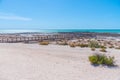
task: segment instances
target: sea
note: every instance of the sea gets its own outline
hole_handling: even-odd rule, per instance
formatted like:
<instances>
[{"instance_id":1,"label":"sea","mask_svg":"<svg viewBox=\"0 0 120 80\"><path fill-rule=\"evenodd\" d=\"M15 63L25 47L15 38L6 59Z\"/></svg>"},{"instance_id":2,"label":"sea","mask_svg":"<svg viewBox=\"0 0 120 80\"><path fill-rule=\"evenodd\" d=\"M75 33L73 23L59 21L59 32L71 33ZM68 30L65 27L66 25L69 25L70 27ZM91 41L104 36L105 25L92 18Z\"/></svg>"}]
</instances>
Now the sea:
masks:
<instances>
[{"instance_id":1,"label":"sea","mask_svg":"<svg viewBox=\"0 0 120 80\"><path fill-rule=\"evenodd\" d=\"M21 30L17 29L8 29L10 30L5 29L4 30L0 30L0 33L23 33L32 32L30 33L34 32L47 33L53 33L66 32L90 32L103 33L116 33L120 34L120 29L19 29Z\"/></svg>"}]
</instances>

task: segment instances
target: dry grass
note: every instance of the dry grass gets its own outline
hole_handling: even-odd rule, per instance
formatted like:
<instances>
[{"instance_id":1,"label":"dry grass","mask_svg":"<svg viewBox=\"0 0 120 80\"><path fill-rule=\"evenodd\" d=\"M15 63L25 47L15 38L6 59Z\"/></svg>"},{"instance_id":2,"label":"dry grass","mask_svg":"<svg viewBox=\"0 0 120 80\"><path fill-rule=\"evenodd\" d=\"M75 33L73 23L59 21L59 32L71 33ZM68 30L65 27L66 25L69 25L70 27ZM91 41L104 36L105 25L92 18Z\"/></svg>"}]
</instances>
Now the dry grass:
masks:
<instances>
[{"instance_id":1,"label":"dry grass","mask_svg":"<svg viewBox=\"0 0 120 80\"><path fill-rule=\"evenodd\" d=\"M83 44L83 43L79 45L81 48L86 47L88 47L88 44Z\"/></svg>"},{"instance_id":2,"label":"dry grass","mask_svg":"<svg viewBox=\"0 0 120 80\"><path fill-rule=\"evenodd\" d=\"M61 45L68 45L67 41L63 40L64 41L60 41L56 42L56 44Z\"/></svg>"},{"instance_id":3,"label":"dry grass","mask_svg":"<svg viewBox=\"0 0 120 80\"><path fill-rule=\"evenodd\" d=\"M114 48L114 46L109 46L109 48Z\"/></svg>"},{"instance_id":4,"label":"dry grass","mask_svg":"<svg viewBox=\"0 0 120 80\"><path fill-rule=\"evenodd\" d=\"M39 45L48 45L50 43L47 41L43 41L39 43L41 44Z\"/></svg>"},{"instance_id":5,"label":"dry grass","mask_svg":"<svg viewBox=\"0 0 120 80\"><path fill-rule=\"evenodd\" d=\"M115 47L115 49L120 49L120 45L119 47Z\"/></svg>"},{"instance_id":6,"label":"dry grass","mask_svg":"<svg viewBox=\"0 0 120 80\"><path fill-rule=\"evenodd\" d=\"M73 43L70 43L69 46L71 47L75 47L77 46Z\"/></svg>"},{"instance_id":7,"label":"dry grass","mask_svg":"<svg viewBox=\"0 0 120 80\"><path fill-rule=\"evenodd\" d=\"M96 51L95 50L94 46L93 48L91 48L92 51Z\"/></svg>"},{"instance_id":8,"label":"dry grass","mask_svg":"<svg viewBox=\"0 0 120 80\"><path fill-rule=\"evenodd\" d=\"M105 48L101 48L100 51L103 52L107 52Z\"/></svg>"}]
</instances>

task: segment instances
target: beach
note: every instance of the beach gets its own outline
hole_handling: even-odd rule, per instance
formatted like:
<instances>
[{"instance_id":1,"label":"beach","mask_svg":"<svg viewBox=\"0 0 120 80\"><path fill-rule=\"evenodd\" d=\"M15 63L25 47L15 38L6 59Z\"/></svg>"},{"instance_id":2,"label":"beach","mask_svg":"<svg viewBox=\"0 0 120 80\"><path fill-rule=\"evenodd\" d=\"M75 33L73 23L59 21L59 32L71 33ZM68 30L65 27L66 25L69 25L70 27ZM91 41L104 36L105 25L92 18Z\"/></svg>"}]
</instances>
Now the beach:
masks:
<instances>
[{"instance_id":1,"label":"beach","mask_svg":"<svg viewBox=\"0 0 120 80\"><path fill-rule=\"evenodd\" d=\"M119 66L117 67L112 67L100 66L96 67L91 65L88 59L88 55L89 56L98 52L99 52L99 50L93 51L92 52L90 48L82 48L78 47L72 48L68 46L55 45L51 44L46 46L47 45L32 44L14 43L0 43L0 80L119 80L120 78L119 76L120 72L120 67L119 69L120 63L120 50L116 49L110 49L108 48L106 53L103 53L107 55L113 56L115 57L116 63Z\"/></svg>"},{"instance_id":2,"label":"beach","mask_svg":"<svg viewBox=\"0 0 120 80\"><path fill-rule=\"evenodd\" d=\"M120 0L0 0L0 80L120 80Z\"/></svg>"}]
</instances>

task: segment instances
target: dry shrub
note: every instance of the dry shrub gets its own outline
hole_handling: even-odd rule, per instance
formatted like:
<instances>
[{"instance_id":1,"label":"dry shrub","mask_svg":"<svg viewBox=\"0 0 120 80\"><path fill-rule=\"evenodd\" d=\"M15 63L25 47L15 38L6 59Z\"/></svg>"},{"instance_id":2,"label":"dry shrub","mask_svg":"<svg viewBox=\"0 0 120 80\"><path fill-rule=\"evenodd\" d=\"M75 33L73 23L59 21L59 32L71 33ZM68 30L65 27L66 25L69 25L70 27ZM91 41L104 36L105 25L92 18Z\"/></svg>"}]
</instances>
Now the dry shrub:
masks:
<instances>
[{"instance_id":1,"label":"dry shrub","mask_svg":"<svg viewBox=\"0 0 120 80\"><path fill-rule=\"evenodd\" d=\"M68 45L67 41L60 41L56 42L56 44L61 45Z\"/></svg>"},{"instance_id":2,"label":"dry shrub","mask_svg":"<svg viewBox=\"0 0 120 80\"><path fill-rule=\"evenodd\" d=\"M88 44L85 44L81 43L83 44L78 45L83 48L84 47L88 47Z\"/></svg>"},{"instance_id":3,"label":"dry shrub","mask_svg":"<svg viewBox=\"0 0 120 80\"><path fill-rule=\"evenodd\" d=\"M91 48L92 51L96 51L95 50L94 46L93 48Z\"/></svg>"},{"instance_id":4,"label":"dry shrub","mask_svg":"<svg viewBox=\"0 0 120 80\"><path fill-rule=\"evenodd\" d=\"M100 46L97 41L92 40L92 41L89 42L89 47L94 48L92 47L96 48L100 48Z\"/></svg>"},{"instance_id":5,"label":"dry shrub","mask_svg":"<svg viewBox=\"0 0 120 80\"><path fill-rule=\"evenodd\" d=\"M120 46L116 47L114 48L116 49L120 49Z\"/></svg>"},{"instance_id":6,"label":"dry shrub","mask_svg":"<svg viewBox=\"0 0 120 80\"><path fill-rule=\"evenodd\" d=\"M76 47L75 43L70 43L69 46L72 47Z\"/></svg>"},{"instance_id":7,"label":"dry shrub","mask_svg":"<svg viewBox=\"0 0 120 80\"><path fill-rule=\"evenodd\" d=\"M39 45L48 45L50 43L47 41L43 41L39 43L41 44Z\"/></svg>"},{"instance_id":8,"label":"dry shrub","mask_svg":"<svg viewBox=\"0 0 120 80\"><path fill-rule=\"evenodd\" d=\"M101 48L100 51L103 52L107 52L105 48Z\"/></svg>"}]
</instances>

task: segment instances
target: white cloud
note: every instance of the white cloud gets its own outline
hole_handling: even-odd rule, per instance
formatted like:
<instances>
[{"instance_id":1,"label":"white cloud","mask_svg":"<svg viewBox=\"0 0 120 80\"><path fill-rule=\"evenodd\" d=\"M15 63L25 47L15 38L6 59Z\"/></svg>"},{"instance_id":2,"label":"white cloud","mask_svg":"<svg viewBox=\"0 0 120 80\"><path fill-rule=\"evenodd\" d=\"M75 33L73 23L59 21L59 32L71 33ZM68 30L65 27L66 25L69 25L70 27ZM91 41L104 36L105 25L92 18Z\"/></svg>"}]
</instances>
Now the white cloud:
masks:
<instances>
[{"instance_id":1,"label":"white cloud","mask_svg":"<svg viewBox=\"0 0 120 80\"><path fill-rule=\"evenodd\" d=\"M16 20L27 21L31 21L33 19L24 17L14 15L14 14L9 13L8 15L8 13L4 13L0 12L0 19L3 20Z\"/></svg>"},{"instance_id":2,"label":"white cloud","mask_svg":"<svg viewBox=\"0 0 120 80\"><path fill-rule=\"evenodd\" d=\"M9 20L17 20L28 21L33 20L31 18L27 18L18 16L0 16L0 19Z\"/></svg>"}]
</instances>

